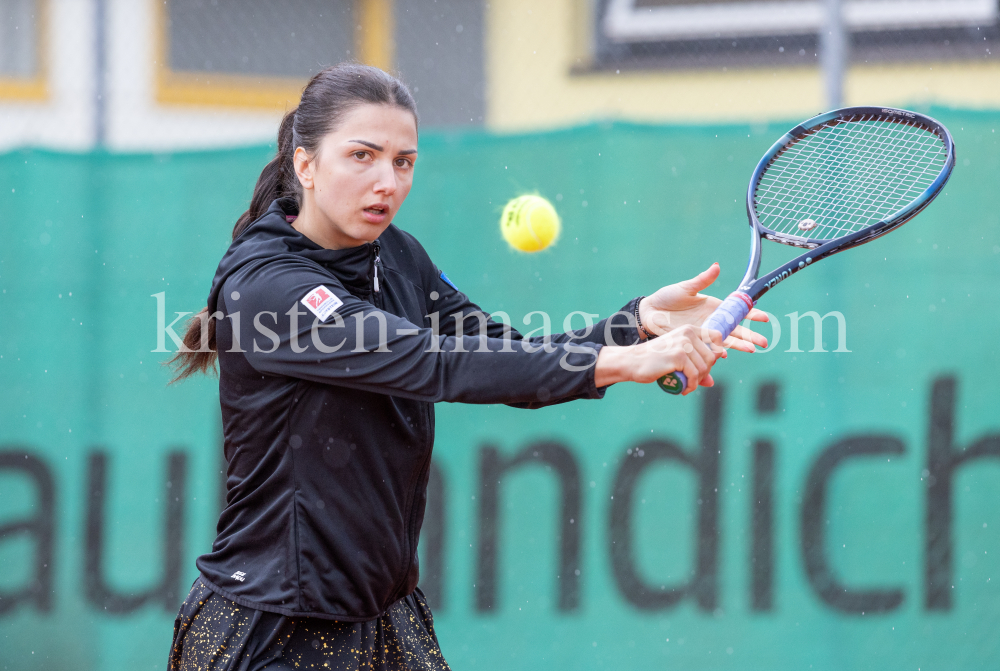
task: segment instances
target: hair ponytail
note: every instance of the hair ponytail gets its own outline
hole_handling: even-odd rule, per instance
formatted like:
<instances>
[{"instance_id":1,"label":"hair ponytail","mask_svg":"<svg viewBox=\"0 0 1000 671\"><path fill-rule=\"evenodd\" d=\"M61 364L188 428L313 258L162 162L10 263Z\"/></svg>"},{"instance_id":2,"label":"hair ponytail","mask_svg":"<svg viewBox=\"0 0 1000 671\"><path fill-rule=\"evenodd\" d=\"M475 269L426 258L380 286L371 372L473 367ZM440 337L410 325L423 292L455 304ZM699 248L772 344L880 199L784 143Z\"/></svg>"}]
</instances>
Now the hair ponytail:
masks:
<instances>
[{"instance_id":1,"label":"hair ponytail","mask_svg":"<svg viewBox=\"0 0 1000 671\"><path fill-rule=\"evenodd\" d=\"M305 88L297 108L285 114L278 131L276 156L263 169L256 184L248 210L240 216L234 227L232 236L234 240L252 223L264 215L274 200L283 197L293 197L301 204L301 186L295 173L293 158L296 148L301 147L310 155L314 155L324 135L335 129L345 114L363 104L388 105L407 110L418 120L415 102L407 87L400 80L377 68L353 63L343 63L325 69L313 76ZM174 371L173 383L196 373L214 371L217 358L214 314L206 307L188 321L182 347L167 363Z\"/></svg>"},{"instance_id":2,"label":"hair ponytail","mask_svg":"<svg viewBox=\"0 0 1000 671\"><path fill-rule=\"evenodd\" d=\"M234 227L232 236L234 241L249 224L261 217L275 199L288 196L300 198L300 186L294 170L293 156L295 151L294 140L294 125L297 110L293 109L285 114L279 127L276 156L262 170L255 187L249 209L240 216Z\"/></svg>"},{"instance_id":3,"label":"hair ponytail","mask_svg":"<svg viewBox=\"0 0 1000 671\"><path fill-rule=\"evenodd\" d=\"M298 183L294 171L293 157L294 150L293 145L295 109L285 114L279 127L276 156L263 169L256 183L249 207L237 220L232 235L234 240L254 221L261 217L275 199L288 195L298 195L296 188ZM174 376L170 383L179 381L195 373L207 373L214 370L217 358L215 318L209 316L208 308L204 308L188 321L181 348L166 364L174 368ZM207 330L207 338L202 337Z\"/></svg>"}]
</instances>

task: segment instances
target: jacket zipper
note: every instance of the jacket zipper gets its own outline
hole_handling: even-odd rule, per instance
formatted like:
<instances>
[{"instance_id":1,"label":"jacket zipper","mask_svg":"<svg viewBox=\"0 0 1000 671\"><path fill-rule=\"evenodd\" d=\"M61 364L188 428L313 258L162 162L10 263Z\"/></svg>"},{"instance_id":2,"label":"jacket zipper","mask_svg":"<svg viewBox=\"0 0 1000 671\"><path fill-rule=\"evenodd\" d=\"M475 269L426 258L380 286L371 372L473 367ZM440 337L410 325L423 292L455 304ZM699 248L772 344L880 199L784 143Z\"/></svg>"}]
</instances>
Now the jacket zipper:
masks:
<instances>
[{"instance_id":1,"label":"jacket zipper","mask_svg":"<svg viewBox=\"0 0 1000 671\"><path fill-rule=\"evenodd\" d=\"M373 285L374 297L379 296L380 294L380 286L378 274L378 268L380 260L380 244L376 241L371 244L373 244L374 257L373 264Z\"/></svg>"}]
</instances>

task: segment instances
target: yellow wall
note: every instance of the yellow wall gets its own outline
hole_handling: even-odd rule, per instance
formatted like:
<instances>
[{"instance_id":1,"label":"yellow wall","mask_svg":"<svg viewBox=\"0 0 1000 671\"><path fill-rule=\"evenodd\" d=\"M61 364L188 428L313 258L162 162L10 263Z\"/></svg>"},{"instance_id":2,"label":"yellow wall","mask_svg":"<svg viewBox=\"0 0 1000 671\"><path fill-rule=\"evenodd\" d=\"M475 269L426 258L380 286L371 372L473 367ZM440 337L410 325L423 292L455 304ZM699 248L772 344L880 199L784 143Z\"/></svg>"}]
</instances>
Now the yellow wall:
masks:
<instances>
[{"instance_id":1,"label":"yellow wall","mask_svg":"<svg viewBox=\"0 0 1000 671\"><path fill-rule=\"evenodd\" d=\"M493 130L519 130L577 123L597 118L622 118L640 121L754 120L804 118L825 109L821 77L817 67L735 69L723 72L717 70L586 72L589 19L585 14L590 0L491 0L488 5L486 25L487 125ZM1000 66L992 64L951 62L851 67L845 86L846 103L901 106L929 103L966 107L1000 108Z\"/></svg>"}]
</instances>

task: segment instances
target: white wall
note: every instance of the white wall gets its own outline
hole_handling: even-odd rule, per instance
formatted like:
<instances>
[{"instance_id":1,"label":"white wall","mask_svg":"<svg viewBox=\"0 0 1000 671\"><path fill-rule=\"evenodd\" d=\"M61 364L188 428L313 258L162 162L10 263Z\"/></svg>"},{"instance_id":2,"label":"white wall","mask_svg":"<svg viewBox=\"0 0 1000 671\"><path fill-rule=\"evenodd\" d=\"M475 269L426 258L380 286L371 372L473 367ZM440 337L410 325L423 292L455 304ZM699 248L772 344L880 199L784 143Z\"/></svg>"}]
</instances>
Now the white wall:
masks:
<instances>
[{"instance_id":1,"label":"white wall","mask_svg":"<svg viewBox=\"0 0 1000 671\"><path fill-rule=\"evenodd\" d=\"M167 150L235 146L274 141L281 116L278 112L159 104L155 95L155 0L106 0L106 142L109 149L119 151ZM49 98L44 101L0 100L0 152L19 146L34 146L73 151L86 150L95 146L95 69L96 57L95 30L96 0L49 0L47 45Z\"/></svg>"},{"instance_id":2,"label":"white wall","mask_svg":"<svg viewBox=\"0 0 1000 671\"><path fill-rule=\"evenodd\" d=\"M0 99L0 151L27 145L72 150L85 150L93 145L94 37L94 0L51 0L47 27L48 99L44 101L21 101Z\"/></svg>"}]
</instances>

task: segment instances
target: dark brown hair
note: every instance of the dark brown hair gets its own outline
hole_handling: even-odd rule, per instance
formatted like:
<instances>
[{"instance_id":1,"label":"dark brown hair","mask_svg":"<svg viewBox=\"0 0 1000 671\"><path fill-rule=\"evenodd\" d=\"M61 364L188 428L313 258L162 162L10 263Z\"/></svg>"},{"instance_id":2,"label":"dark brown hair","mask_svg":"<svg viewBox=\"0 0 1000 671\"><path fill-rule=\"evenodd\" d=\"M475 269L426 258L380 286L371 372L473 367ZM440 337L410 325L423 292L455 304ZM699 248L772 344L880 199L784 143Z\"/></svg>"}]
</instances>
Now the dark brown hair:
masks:
<instances>
[{"instance_id":1,"label":"dark brown hair","mask_svg":"<svg viewBox=\"0 0 1000 671\"><path fill-rule=\"evenodd\" d=\"M325 69L313 76L303 91L298 107L288 112L283 118L278 131L276 157L264 167L256 184L248 210L239 217L233 229L234 240L252 223L265 213L275 199L285 197L295 198L301 207L301 187L294 170L293 157L296 147L302 147L310 155L314 155L323 137L335 129L346 114L360 105L373 104L399 107L412 113L416 122L418 117L415 102L407 87L397 78L377 68L353 63L343 63ZM182 347L168 363L174 370L173 383L197 372L205 373L214 368L217 357L214 318L206 307L188 321Z\"/></svg>"}]
</instances>

